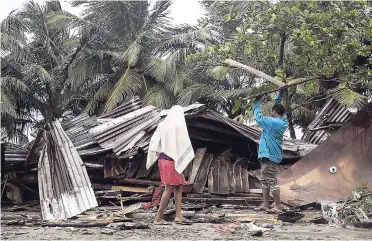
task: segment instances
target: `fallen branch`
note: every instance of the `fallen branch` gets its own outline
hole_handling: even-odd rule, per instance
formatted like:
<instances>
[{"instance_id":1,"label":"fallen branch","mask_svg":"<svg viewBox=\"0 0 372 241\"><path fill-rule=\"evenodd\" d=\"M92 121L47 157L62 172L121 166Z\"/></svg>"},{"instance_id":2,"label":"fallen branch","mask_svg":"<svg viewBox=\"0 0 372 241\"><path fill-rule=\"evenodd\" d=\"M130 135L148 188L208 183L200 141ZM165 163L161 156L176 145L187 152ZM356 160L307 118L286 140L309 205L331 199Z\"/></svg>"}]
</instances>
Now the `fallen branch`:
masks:
<instances>
[{"instance_id":1,"label":"fallen branch","mask_svg":"<svg viewBox=\"0 0 372 241\"><path fill-rule=\"evenodd\" d=\"M302 81L296 83L285 85L281 87L271 90L263 92L262 93L249 96L249 97L244 98L242 99L247 100L255 98L259 96L261 96L273 93L278 91L282 89L283 88L287 88L301 84L308 82L315 79L311 78L308 78L310 79L306 79Z\"/></svg>"},{"instance_id":2,"label":"fallen branch","mask_svg":"<svg viewBox=\"0 0 372 241\"><path fill-rule=\"evenodd\" d=\"M230 59L227 59L223 61L223 63L230 66L231 67L235 68L239 68L249 72L257 76L267 80L271 82L280 87L285 86L285 83L282 82L273 77L270 76L265 73L255 69L251 67L240 63L234 60Z\"/></svg>"}]
</instances>

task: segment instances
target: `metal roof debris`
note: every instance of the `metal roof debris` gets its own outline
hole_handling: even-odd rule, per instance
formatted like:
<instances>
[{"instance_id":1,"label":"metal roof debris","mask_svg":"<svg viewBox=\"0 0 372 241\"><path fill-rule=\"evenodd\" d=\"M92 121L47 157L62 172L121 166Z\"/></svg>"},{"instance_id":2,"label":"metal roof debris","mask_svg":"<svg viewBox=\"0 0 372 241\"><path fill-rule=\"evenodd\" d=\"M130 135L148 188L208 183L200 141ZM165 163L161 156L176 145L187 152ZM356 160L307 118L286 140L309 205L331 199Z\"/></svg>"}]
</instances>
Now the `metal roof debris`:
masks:
<instances>
[{"instance_id":1,"label":"metal roof debris","mask_svg":"<svg viewBox=\"0 0 372 241\"><path fill-rule=\"evenodd\" d=\"M148 145L151 137L157 126L165 116L168 110L161 111L155 107L151 106L140 108L140 103L137 96L107 114L98 118L82 115L63 123L66 132L76 147L80 154L89 155L93 155L101 151L106 151L111 150L118 156L122 156L129 157L138 154L138 151L147 152ZM186 121L191 139L221 144L226 145L230 145L233 141L229 139L252 141L259 144L260 131L242 124L238 123L211 110L208 110L203 104L194 104L184 108ZM285 137L283 146L285 158L299 158L305 155L317 145Z\"/></svg>"},{"instance_id":2,"label":"metal roof debris","mask_svg":"<svg viewBox=\"0 0 372 241\"><path fill-rule=\"evenodd\" d=\"M337 101L335 99L331 98L324 106L319 112L314 119L310 124L307 129L302 138L302 140L311 143L318 144L324 141L335 131L346 123L354 114L347 108L342 105Z\"/></svg>"},{"instance_id":3,"label":"metal roof debris","mask_svg":"<svg viewBox=\"0 0 372 241\"><path fill-rule=\"evenodd\" d=\"M98 206L92 186L85 167L76 149L66 134L58 120L52 123L49 131L44 131L45 144L41 153L38 165L38 179L40 202L43 220L52 220L54 219L61 220L73 217L91 208Z\"/></svg>"},{"instance_id":4,"label":"metal roof debris","mask_svg":"<svg viewBox=\"0 0 372 241\"><path fill-rule=\"evenodd\" d=\"M332 135L325 141L300 160L278 176L279 183L281 184L281 197L282 201L291 205L299 206L315 202L336 202L345 198L354 190L358 188L363 183L368 182L367 189L372 190L372 107L372 101L354 116L341 128ZM332 166L336 167L335 172L329 170Z\"/></svg>"}]
</instances>

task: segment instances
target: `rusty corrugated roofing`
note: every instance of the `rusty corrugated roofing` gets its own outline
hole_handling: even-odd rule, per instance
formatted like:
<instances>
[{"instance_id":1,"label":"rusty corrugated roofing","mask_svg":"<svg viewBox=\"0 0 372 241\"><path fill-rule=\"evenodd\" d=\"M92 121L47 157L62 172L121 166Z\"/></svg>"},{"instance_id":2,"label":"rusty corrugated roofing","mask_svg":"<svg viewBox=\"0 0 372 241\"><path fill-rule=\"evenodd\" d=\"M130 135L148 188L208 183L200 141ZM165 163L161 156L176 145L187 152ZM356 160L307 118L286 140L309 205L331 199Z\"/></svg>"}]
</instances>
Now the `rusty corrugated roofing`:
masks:
<instances>
[{"instance_id":1,"label":"rusty corrugated roofing","mask_svg":"<svg viewBox=\"0 0 372 241\"><path fill-rule=\"evenodd\" d=\"M342 127L316 148L296 163L279 175L278 179L281 186L281 200L284 202L294 206L299 206L315 202L336 202L345 198L354 190L361 187L362 183L367 183L366 188L372 191L372 101L354 116ZM329 167L336 167L336 172L331 172Z\"/></svg>"}]
</instances>

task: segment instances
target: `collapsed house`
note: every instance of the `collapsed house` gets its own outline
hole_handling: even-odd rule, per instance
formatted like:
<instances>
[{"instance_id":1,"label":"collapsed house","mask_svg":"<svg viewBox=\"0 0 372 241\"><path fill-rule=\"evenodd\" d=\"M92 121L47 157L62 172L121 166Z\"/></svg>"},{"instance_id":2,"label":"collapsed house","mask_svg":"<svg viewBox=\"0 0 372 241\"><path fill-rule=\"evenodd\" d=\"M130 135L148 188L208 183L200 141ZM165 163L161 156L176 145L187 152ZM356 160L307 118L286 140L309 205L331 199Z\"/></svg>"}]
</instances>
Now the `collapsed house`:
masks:
<instances>
[{"instance_id":1,"label":"collapsed house","mask_svg":"<svg viewBox=\"0 0 372 241\"><path fill-rule=\"evenodd\" d=\"M352 191L364 185L368 192L372 191L372 102L370 102L339 129L325 141L296 163L279 175L278 179L281 186L281 200L284 202L293 206L299 206L315 202L324 203L331 203L339 201L349 196Z\"/></svg>"},{"instance_id":2,"label":"collapsed house","mask_svg":"<svg viewBox=\"0 0 372 241\"><path fill-rule=\"evenodd\" d=\"M81 159L82 171L72 170L72 173L82 173L86 170L99 202L116 199L118 196L125 197L136 194L131 200L151 200L151 197L142 195L149 194L149 186L158 186L160 182L160 174L156 164L150 170L146 170L146 159L148 147L151 137L157 126L166 116L167 111L162 111L152 106L143 107L140 98L134 97L109 113L98 117L82 114L73 118L62 120L61 127L57 130L59 134L65 133L68 138L64 142L73 154L71 154L77 161L66 166L73 168L78 168L80 161L76 157L77 153ZM200 104L195 104L184 108L186 123L196 156L194 160L185 171L185 176L188 181L193 184L187 192L226 195L236 193L249 193L252 188L259 188L250 177L248 171L259 167L257 160L257 151L260 135L260 131L236 122ZM22 173L21 178L17 178L18 182L34 187L38 184L37 167L40 174L40 168L47 169L47 166L40 166L40 161L47 153L42 149L44 138L37 138L28 147L30 151L25 157L9 170L13 173ZM284 137L283 150L284 161L298 160L312 150L316 145ZM70 175L69 182L78 183L82 182L77 175ZM63 180L60 169L54 168L55 174ZM50 182L43 182L42 190L48 190ZM61 192L61 189L53 188L53 192ZM5 157L5 163L10 162L9 158ZM94 202L87 206L95 206ZM67 209L59 205L63 209Z\"/></svg>"}]
</instances>

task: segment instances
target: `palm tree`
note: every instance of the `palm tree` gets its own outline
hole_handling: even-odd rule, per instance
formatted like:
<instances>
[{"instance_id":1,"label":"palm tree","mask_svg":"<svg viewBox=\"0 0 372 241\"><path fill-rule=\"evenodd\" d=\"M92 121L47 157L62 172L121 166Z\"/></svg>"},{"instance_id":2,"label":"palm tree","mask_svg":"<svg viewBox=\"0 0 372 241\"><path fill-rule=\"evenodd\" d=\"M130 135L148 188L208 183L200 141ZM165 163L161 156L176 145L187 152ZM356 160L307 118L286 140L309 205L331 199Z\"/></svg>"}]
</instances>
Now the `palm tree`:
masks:
<instances>
[{"instance_id":1,"label":"palm tree","mask_svg":"<svg viewBox=\"0 0 372 241\"><path fill-rule=\"evenodd\" d=\"M79 28L83 39L87 40L86 45L82 45L85 53L79 56L80 61L73 67L75 75L71 78L77 82L90 78L94 83L89 94L89 102L86 109L88 112L97 114L100 110L109 111L126 98L136 94L141 96L145 103L157 106L161 108L168 108L176 102L176 97L184 87L188 85L189 79L182 64L184 60L198 45L211 39L211 34L207 28L200 29L190 26L172 26L169 11L172 1L157 1L151 9L149 1L87 1L73 3L74 6L85 4L85 14L84 18L73 17L64 13L55 14L51 19L57 26L59 22L68 22L72 25ZM89 73L88 65L102 66L102 64L108 68L101 69L96 73ZM89 47L94 43L95 47Z\"/></svg>"},{"instance_id":2,"label":"palm tree","mask_svg":"<svg viewBox=\"0 0 372 241\"><path fill-rule=\"evenodd\" d=\"M6 123L9 130L14 129L14 124L22 120L28 123L34 121L33 116L34 112L40 112L44 118L44 123L48 123L58 118L62 117L67 110L77 110L82 109L81 104L81 99L85 97L77 91L87 87L87 83L81 83L73 85L69 78L69 68L76 60L76 55L80 52L78 38L73 33L72 29L63 26L55 27L48 23L48 19L49 15L62 10L59 2L48 2L43 6L31 1L24 5L21 11L17 12L12 12L1 24L1 28L2 36L1 40L2 58L2 79L2 118ZM26 34L31 37L27 38Z\"/></svg>"}]
</instances>

